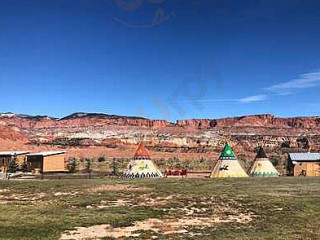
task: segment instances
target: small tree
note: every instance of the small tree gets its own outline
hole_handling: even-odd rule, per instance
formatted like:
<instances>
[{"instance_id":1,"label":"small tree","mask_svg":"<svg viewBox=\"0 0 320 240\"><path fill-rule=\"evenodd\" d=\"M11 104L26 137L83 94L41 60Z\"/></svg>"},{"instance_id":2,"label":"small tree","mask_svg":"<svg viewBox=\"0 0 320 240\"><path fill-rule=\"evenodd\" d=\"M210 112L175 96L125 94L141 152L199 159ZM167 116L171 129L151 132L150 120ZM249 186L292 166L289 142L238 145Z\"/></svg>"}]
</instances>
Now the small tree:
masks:
<instances>
[{"instance_id":1,"label":"small tree","mask_svg":"<svg viewBox=\"0 0 320 240\"><path fill-rule=\"evenodd\" d=\"M75 173L77 168L78 163L76 158L69 158L68 161L68 166L67 166L69 171L71 172L69 173Z\"/></svg>"},{"instance_id":2,"label":"small tree","mask_svg":"<svg viewBox=\"0 0 320 240\"><path fill-rule=\"evenodd\" d=\"M112 160L111 167L111 175L114 176L118 176L119 172L119 162L115 159L117 158L113 158Z\"/></svg>"},{"instance_id":3,"label":"small tree","mask_svg":"<svg viewBox=\"0 0 320 240\"><path fill-rule=\"evenodd\" d=\"M89 179L91 178L91 171L93 160L90 158L86 158L86 169L88 173Z\"/></svg>"},{"instance_id":4,"label":"small tree","mask_svg":"<svg viewBox=\"0 0 320 240\"><path fill-rule=\"evenodd\" d=\"M15 156L9 161L8 172L11 173L15 173L18 169L17 160L16 156Z\"/></svg>"},{"instance_id":5,"label":"small tree","mask_svg":"<svg viewBox=\"0 0 320 240\"><path fill-rule=\"evenodd\" d=\"M24 173L28 171L28 167L27 162L28 161L24 160L20 167L22 171L23 173L24 171Z\"/></svg>"}]
</instances>

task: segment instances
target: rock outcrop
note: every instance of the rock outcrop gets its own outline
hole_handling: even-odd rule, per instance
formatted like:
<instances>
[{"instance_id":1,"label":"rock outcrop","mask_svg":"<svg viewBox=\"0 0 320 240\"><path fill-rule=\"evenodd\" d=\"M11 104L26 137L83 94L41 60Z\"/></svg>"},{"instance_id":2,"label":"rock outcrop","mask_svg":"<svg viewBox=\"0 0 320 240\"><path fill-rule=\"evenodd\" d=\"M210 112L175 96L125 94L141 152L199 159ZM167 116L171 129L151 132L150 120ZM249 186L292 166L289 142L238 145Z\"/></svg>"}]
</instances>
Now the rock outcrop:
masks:
<instances>
[{"instance_id":1,"label":"rock outcrop","mask_svg":"<svg viewBox=\"0 0 320 240\"><path fill-rule=\"evenodd\" d=\"M178 120L177 123L178 126L186 127L201 128L228 127L238 126L239 127L265 127L288 128L320 128L320 117L305 117L283 118L278 118L273 115L269 114L264 114L262 115L254 115L238 117L218 119L200 119L182 120Z\"/></svg>"},{"instance_id":2,"label":"rock outcrop","mask_svg":"<svg viewBox=\"0 0 320 240\"><path fill-rule=\"evenodd\" d=\"M282 149L295 148L302 151L311 150L318 151L320 147L320 117L309 117L279 118L269 114L217 119L198 119L178 120L175 124L164 120L154 120L138 117L130 117L92 113L77 113L61 118L56 118L45 116L32 116L9 113L0 114L0 139L5 140L25 142L29 146L54 146L67 148L86 147L99 147L117 149L121 149L128 145L136 144L143 136L149 142L148 147L155 152L165 152L170 154L183 153L196 153L201 154L218 153L226 140L241 154L254 151L260 144L271 151L278 151Z\"/></svg>"}]
</instances>

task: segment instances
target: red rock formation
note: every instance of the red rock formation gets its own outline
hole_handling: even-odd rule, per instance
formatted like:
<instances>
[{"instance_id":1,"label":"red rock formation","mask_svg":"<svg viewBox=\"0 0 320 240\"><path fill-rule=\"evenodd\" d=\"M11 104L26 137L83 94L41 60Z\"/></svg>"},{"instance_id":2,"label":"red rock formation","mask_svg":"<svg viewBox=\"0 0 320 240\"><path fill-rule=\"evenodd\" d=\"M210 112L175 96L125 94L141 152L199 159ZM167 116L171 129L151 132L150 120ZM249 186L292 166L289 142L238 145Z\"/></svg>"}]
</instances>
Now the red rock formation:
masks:
<instances>
[{"instance_id":1,"label":"red rock formation","mask_svg":"<svg viewBox=\"0 0 320 240\"><path fill-rule=\"evenodd\" d=\"M171 123L165 120L152 120L144 118L119 116L102 114L77 113L60 119L43 116L37 116L17 115L9 113L0 115L0 140L29 142L33 146L46 146L50 148L56 146L74 148L78 146L84 148L82 156L89 147L97 147L119 151L140 141L140 136L145 136L153 149L158 152L164 152L169 156L176 156L173 154L185 154L187 159L194 153L209 154L219 151L224 142L228 141L243 153L247 151L254 151L257 146L263 145L267 148L279 150L287 147L305 149L310 148L317 152L320 148L320 117L314 117L278 118L269 114L217 119L197 119L179 120L175 123ZM94 148L89 151L94 153ZM77 149L77 153L82 150Z\"/></svg>"},{"instance_id":2,"label":"red rock formation","mask_svg":"<svg viewBox=\"0 0 320 240\"><path fill-rule=\"evenodd\" d=\"M242 127L240 126L261 127L274 127L285 128L289 127L300 128L320 128L320 117L306 117L284 118L278 118L272 115L268 114L261 115L254 115L238 117L227 118L217 119L200 119L182 120L178 120L177 123L178 126L187 127L200 128L225 127L237 126Z\"/></svg>"},{"instance_id":3,"label":"red rock formation","mask_svg":"<svg viewBox=\"0 0 320 240\"><path fill-rule=\"evenodd\" d=\"M14 129L7 126L0 126L0 139L6 140L19 141L27 141L28 138L21 133L18 129Z\"/></svg>"}]
</instances>

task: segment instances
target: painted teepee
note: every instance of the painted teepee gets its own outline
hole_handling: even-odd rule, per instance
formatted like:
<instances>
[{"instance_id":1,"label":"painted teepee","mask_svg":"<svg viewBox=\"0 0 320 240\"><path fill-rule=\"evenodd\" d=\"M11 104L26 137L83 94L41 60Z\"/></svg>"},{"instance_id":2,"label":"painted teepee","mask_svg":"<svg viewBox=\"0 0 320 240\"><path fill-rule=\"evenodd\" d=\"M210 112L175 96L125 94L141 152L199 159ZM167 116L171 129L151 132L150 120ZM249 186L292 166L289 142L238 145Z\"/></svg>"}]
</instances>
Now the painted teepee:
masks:
<instances>
[{"instance_id":1,"label":"painted teepee","mask_svg":"<svg viewBox=\"0 0 320 240\"><path fill-rule=\"evenodd\" d=\"M213 170L210 177L213 178L234 177L248 177L248 176L241 166L236 157L231 147L226 143L223 150L220 155L218 161Z\"/></svg>"},{"instance_id":2,"label":"painted teepee","mask_svg":"<svg viewBox=\"0 0 320 240\"><path fill-rule=\"evenodd\" d=\"M275 168L269 160L263 148L261 147L260 147L257 154L255 159L250 168L248 172L249 175L255 177L278 177L279 175L278 171Z\"/></svg>"},{"instance_id":3,"label":"painted teepee","mask_svg":"<svg viewBox=\"0 0 320 240\"><path fill-rule=\"evenodd\" d=\"M158 178L163 177L162 173L152 161L148 152L145 147L145 143L141 142L138 147L134 156L128 165L127 168L122 175L121 178Z\"/></svg>"}]
</instances>

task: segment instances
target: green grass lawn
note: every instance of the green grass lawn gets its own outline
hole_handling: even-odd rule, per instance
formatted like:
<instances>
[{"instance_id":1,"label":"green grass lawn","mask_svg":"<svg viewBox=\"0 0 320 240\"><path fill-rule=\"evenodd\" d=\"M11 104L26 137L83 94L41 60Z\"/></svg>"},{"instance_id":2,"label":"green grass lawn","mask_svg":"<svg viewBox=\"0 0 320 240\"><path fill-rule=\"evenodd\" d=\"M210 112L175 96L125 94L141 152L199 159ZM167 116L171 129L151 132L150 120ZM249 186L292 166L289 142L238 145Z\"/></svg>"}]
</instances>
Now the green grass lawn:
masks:
<instances>
[{"instance_id":1,"label":"green grass lawn","mask_svg":"<svg viewBox=\"0 0 320 240\"><path fill-rule=\"evenodd\" d=\"M261 179L247 178L245 179L164 179L142 180L113 180L109 179L89 180L31 181L0 181L0 239L59 239L62 233L77 227L87 227L104 224L110 224L112 228L126 228L149 219L169 220L173 222L183 219L190 221L194 219L209 219L218 218L222 220L242 215L251 217L249 222L227 221L209 225L187 225L183 227L184 232L174 232L165 234L163 229L157 232L139 230L139 235L128 237L128 239L159 239L288 239L320 239L320 178L277 178ZM112 239L107 236L101 239Z\"/></svg>"}]
</instances>

